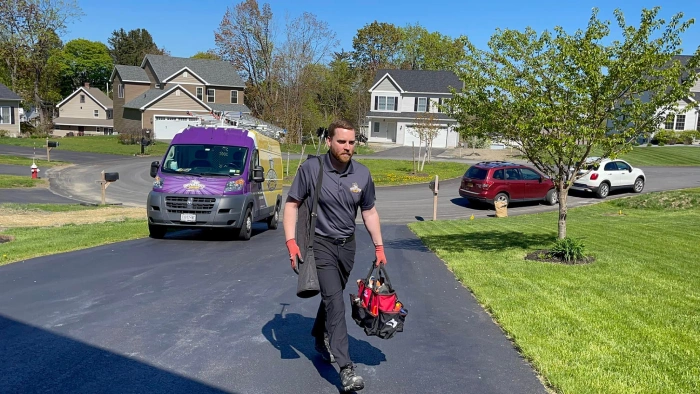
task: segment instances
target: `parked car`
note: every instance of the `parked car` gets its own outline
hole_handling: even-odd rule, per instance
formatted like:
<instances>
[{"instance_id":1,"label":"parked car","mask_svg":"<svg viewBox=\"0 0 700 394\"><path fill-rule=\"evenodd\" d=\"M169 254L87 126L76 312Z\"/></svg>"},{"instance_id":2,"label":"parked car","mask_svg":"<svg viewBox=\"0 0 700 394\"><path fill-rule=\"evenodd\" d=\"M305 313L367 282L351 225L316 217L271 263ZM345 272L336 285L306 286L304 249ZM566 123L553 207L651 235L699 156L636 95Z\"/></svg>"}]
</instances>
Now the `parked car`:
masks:
<instances>
[{"instance_id":1,"label":"parked car","mask_svg":"<svg viewBox=\"0 0 700 394\"><path fill-rule=\"evenodd\" d=\"M551 206L558 202L558 194L552 180L529 166L501 161L479 162L470 167L463 176L459 190L460 195L471 202L485 202L493 205L497 201L502 201L508 204L512 201L543 201Z\"/></svg>"},{"instance_id":2,"label":"parked car","mask_svg":"<svg viewBox=\"0 0 700 394\"><path fill-rule=\"evenodd\" d=\"M631 189L636 193L640 193L644 188L646 178L644 172L639 168L632 167L629 163L620 159L611 159L596 157L591 157L586 160L585 166L578 172L578 178L574 180L571 190L595 193L598 198L606 198L609 194L611 190L620 189Z\"/></svg>"}]
</instances>

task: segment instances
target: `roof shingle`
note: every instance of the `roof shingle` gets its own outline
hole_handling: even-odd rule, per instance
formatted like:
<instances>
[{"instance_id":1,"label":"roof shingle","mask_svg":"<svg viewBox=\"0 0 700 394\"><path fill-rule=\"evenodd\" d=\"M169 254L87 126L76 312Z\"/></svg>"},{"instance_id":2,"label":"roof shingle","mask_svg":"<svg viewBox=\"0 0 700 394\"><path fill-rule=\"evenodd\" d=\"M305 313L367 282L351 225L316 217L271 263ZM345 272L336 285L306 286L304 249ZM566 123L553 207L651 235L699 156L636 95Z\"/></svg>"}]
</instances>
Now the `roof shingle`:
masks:
<instances>
[{"instance_id":1,"label":"roof shingle","mask_svg":"<svg viewBox=\"0 0 700 394\"><path fill-rule=\"evenodd\" d=\"M0 83L0 99L7 100L21 100L21 97L12 91L6 86L4 84Z\"/></svg>"},{"instance_id":2,"label":"roof shingle","mask_svg":"<svg viewBox=\"0 0 700 394\"><path fill-rule=\"evenodd\" d=\"M204 80L208 85L217 86L244 87L246 86L234 66L225 61L174 57L148 54L143 60L150 63L159 83L186 67Z\"/></svg>"},{"instance_id":3,"label":"roof shingle","mask_svg":"<svg viewBox=\"0 0 700 394\"><path fill-rule=\"evenodd\" d=\"M376 72L373 85L378 82L388 73L405 92L428 93L450 93L450 86L460 91L463 87L463 83L454 72L445 70L409 70L387 69L381 69Z\"/></svg>"},{"instance_id":4,"label":"roof shingle","mask_svg":"<svg viewBox=\"0 0 700 394\"><path fill-rule=\"evenodd\" d=\"M88 90L88 91L91 96L105 107L109 109L109 108L113 108L113 101L107 96L99 89L97 88L91 87L86 89Z\"/></svg>"},{"instance_id":5,"label":"roof shingle","mask_svg":"<svg viewBox=\"0 0 700 394\"><path fill-rule=\"evenodd\" d=\"M119 74L122 81L143 82L150 83L149 79L144 69L140 67L136 66L120 65L115 65L116 70Z\"/></svg>"}]
</instances>

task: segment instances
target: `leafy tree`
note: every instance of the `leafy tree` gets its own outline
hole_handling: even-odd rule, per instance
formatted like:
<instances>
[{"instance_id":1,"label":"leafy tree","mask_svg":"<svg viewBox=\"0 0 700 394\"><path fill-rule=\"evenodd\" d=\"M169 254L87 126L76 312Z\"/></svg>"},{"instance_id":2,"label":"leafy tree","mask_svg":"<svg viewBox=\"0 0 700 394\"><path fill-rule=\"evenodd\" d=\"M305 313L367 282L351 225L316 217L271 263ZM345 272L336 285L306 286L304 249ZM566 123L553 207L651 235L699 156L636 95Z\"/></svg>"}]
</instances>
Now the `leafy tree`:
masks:
<instances>
[{"instance_id":1,"label":"leafy tree","mask_svg":"<svg viewBox=\"0 0 700 394\"><path fill-rule=\"evenodd\" d=\"M169 55L166 50L157 46L154 41L150 33L145 29L140 28L131 30L127 32L124 29L114 30L108 40L110 54L114 63L120 65L125 65L140 66L146 54L165 55Z\"/></svg>"},{"instance_id":2,"label":"leafy tree","mask_svg":"<svg viewBox=\"0 0 700 394\"><path fill-rule=\"evenodd\" d=\"M109 50L104 43L97 41L91 41L84 39L75 39L66 43L61 52L58 59L61 65L61 93L64 98L86 82L105 91L113 65Z\"/></svg>"},{"instance_id":3,"label":"leafy tree","mask_svg":"<svg viewBox=\"0 0 700 394\"><path fill-rule=\"evenodd\" d=\"M375 21L358 30L353 39L353 59L355 67L371 71L372 76L377 69L384 68L395 68L396 66L401 47L401 42L403 35L401 29L390 23L380 22Z\"/></svg>"},{"instance_id":4,"label":"leafy tree","mask_svg":"<svg viewBox=\"0 0 700 394\"><path fill-rule=\"evenodd\" d=\"M439 135L440 127L440 123L435 113L429 112L418 112L415 117L412 133L419 137L419 160L421 153L421 148L425 142L425 154L419 169L421 171L423 170L426 158L430 163L433 140Z\"/></svg>"},{"instance_id":5,"label":"leafy tree","mask_svg":"<svg viewBox=\"0 0 700 394\"><path fill-rule=\"evenodd\" d=\"M222 58L212 50L208 50L210 51L202 52L203 51L198 52L190 58L196 59L213 60L222 60Z\"/></svg>"},{"instance_id":6,"label":"leafy tree","mask_svg":"<svg viewBox=\"0 0 700 394\"><path fill-rule=\"evenodd\" d=\"M673 57L681 53L681 34L692 25L693 19L684 21L681 13L674 15L668 23L658 17L659 7L642 10L638 27L627 24L620 9L614 12L616 22L622 33L622 40L609 40L610 22L598 20L598 10L594 9L586 29L570 35L558 26L553 34L545 32L539 35L529 27L523 32L498 29L489 42L487 51L478 50L468 42L468 59L461 73L465 88L451 100L451 115L460 122L462 135L492 138L517 143L530 162L555 182L559 195L558 238L566 238L567 198L569 188L594 147L599 148L605 156L612 157L632 149L633 142L639 136L654 130L662 123L667 112L676 110L677 102L686 97L698 77L696 70L700 62L700 47L684 63Z\"/></svg>"},{"instance_id":7,"label":"leafy tree","mask_svg":"<svg viewBox=\"0 0 700 394\"><path fill-rule=\"evenodd\" d=\"M276 102L276 95L273 88L274 84L273 78L274 42L272 23L272 13L270 5L266 3L261 8L256 0L245 0L232 8L228 8L218 28L215 32L215 41L218 51L223 60L229 61L239 70L247 84L245 95L246 104L250 107L254 114L266 120L274 120L266 116L271 114Z\"/></svg>"},{"instance_id":8,"label":"leafy tree","mask_svg":"<svg viewBox=\"0 0 700 394\"><path fill-rule=\"evenodd\" d=\"M402 34L398 63L401 68L408 69L433 70L448 70L455 69L459 64L463 62L466 54L465 51L466 37L462 36L454 39L438 32L430 32L418 24L401 27Z\"/></svg>"},{"instance_id":9,"label":"leafy tree","mask_svg":"<svg viewBox=\"0 0 700 394\"><path fill-rule=\"evenodd\" d=\"M55 56L62 46L60 37L70 22L79 18L82 13L76 2L69 0L15 0L11 2L4 2L0 8L0 54L4 59L10 75L11 88L21 94L26 102L32 103L38 108L42 125L47 126L50 113L58 96L57 83L58 68Z\"/></svg>"}]
</instances>

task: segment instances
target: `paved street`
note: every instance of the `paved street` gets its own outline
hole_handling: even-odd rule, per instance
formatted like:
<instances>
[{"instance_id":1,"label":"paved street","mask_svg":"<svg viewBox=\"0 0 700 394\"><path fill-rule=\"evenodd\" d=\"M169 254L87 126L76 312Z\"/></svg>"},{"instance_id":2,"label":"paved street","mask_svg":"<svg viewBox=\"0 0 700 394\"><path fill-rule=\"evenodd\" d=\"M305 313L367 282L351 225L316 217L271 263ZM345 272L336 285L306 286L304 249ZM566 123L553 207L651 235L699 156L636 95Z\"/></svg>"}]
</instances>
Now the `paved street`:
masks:
<instances>
[{"instance_id":1,"label":"paved street","mask_svg":"<svg viewBox=\"0 0 700 394\"><path fill-rule=\"evenodd\" d=\"M288 266L282 230L266 231L259 227L250 241L213 241L197 231L182 231L162 240L142 239L0 266L0 373L0 391L4 393L50 392L55 393L133 392L154 393L338 393L339 380L335 367L324 364L314 351L310 330L320 298L303 300L295 297L296 277ZM404 225L387 225L383 229L391 279L409 312L404 332L389 340L366 336L347 315L350 338L350 353L359 373L367 379L365 392L422 393L546 393L534 373L468 291L447 270L443 262L425 248ZM345 294L358 290L353 281L365 275L373 255L369 236L364 230L359 231L356 266Z\"/></svg>"}]
</instances>

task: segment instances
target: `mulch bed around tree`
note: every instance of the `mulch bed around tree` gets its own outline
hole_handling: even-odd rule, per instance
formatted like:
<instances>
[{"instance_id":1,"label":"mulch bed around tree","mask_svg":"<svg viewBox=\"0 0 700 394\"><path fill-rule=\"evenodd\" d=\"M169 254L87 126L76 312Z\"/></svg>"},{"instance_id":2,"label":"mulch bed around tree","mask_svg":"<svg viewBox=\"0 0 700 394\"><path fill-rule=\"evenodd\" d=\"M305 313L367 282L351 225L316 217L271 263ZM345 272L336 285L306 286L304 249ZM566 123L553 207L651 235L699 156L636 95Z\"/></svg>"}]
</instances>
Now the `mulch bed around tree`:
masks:
<instances>
[{"instance_id":1,"label":"mulch bed around tree","mask_svg":"<svg viewBox=\"0 0 700 394\"><path fill-rule=\"evenodd\" d=\"M594 262L595 258L592 256L587 256L582 259L573 260L569 261L556 257L549 257L549 250L543 249L541 250L537 250L526 255L525 258L527 260L532 260L536 261L572 265L589 264Z\"/></svg>"}]
</instances>

